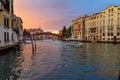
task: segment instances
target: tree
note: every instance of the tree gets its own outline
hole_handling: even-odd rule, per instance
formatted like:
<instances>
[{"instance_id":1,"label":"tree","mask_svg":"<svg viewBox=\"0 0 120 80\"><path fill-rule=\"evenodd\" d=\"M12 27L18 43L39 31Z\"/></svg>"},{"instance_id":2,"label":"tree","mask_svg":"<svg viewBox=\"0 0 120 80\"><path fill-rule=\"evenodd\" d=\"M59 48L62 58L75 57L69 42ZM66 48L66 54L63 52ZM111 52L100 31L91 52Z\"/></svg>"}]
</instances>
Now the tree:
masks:
<instances>
[{"instance_id":1,"label":"tree","mask_svg":"<svg viewBox=\"0 0 120 80\"><path fill-rule=\"evenodd\" d=\"M23 35L24 36L30 36L31 35L30 32L29 32L25 29L24 28Z\"/></svg>"},{"instance_id":2,"label":"tree","mask_svg":"<svg viewBox=\"0 0 120 80\"><path fill-rule=\"evenodd\" d=\"M63 26L63 28L62 35L65 36L66 30L66 26Z\"/></svg>"},{"instance_id":3,"label":"tree","mask_svg":"<svg viewBox=\"0 0 120 80\"><path fill-rule=\"evenodd\" d=\"M62 35L67 38L69 38L71 35L71 28L70 26L67 30L66 27L64 25Z\"/></svg>"},{"instance_id":4,"label":"tree","mask_svg":"<svg viewBox=\"0 0 120 80\"><path fill-rule=\"evenodd\" d=\"M71 36L71 27L70 27L66 30L65 37L68 38Z\"/></svg>"}]
</instances>

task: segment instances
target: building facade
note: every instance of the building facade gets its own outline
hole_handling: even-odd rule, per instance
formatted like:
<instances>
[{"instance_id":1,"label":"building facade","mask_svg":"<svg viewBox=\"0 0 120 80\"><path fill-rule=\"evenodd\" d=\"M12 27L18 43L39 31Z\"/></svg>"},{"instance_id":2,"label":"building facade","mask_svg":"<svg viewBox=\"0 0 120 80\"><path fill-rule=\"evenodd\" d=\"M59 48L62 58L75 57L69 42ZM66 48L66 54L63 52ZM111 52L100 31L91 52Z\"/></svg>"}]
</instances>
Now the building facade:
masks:
<instances>
[{"instance_id":1,"label":"building facade","mask_svg":"<svg viewBox=\"0 0 120 80\"><path fill-rule=\"evenodd\" d=\"M31 33L29 34L34 34L43 33L44 32L41 28L37 28L35 29L30 29L26 30Z\"/></svg>"},{"instance_id":2,"label":"building facade","mask_svg":"<svg viewBox=\"0 0 120 80\"><path fill-rule=\"evenodd\" d=\"M17 16L13 14L13 0L0 0L0 49L4 47L6 48L10 46L16 45L19 40L21 40L23 33L22 35L23 31L22 33L23 29L22 31L23 25L22 27L22 22L21 18L17 17L15 17Z\"/></svg>"},{"instance_id":3,"label":"building facade","mask_svg":"<svg viewBox=\"0 0 120 80\"><path fill-rule=\"evenodd\" d=\"M72 34L72 38L76 40L76 39L86 41L91 41L106 42L120 42L120 6L118 6L110 5L110 6L99 13L94 14L89 16L85 16L72 21L72 32L71 32ZM80 29L79 27L80 25Z\"/></svg>"},{"instance_id":4,"label":"building facade","mask_svg":"<svg viewBox=\"0 0 120 80\"><path fill-rule=\"evenodd\" d=\"M72 21L71 28L71 33L72 37L70 37L74 40L77 40L84 41L85 37L85 20L86 16L82 17L81 17L77 19Z\"/></svg>"}]
</instances>

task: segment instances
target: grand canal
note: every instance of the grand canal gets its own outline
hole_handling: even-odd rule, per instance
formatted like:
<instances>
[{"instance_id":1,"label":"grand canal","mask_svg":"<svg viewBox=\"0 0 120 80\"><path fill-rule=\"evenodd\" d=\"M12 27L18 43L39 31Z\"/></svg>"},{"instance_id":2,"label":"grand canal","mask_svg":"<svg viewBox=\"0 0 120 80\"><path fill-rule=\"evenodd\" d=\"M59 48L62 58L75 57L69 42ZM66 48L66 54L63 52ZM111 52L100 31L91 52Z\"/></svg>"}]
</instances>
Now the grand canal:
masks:
<instances>
[{"instance_id":1,"label":"grand canal","mask_svg":"<svg viewBox=\"0 0 120 80\"><path fill-rule=\"evenodd\" d=\"M67 45L71 42L54 41L50 40L45 40L43 41L37 41L37 49L36 53L33 54L31 44L26 44L21 47L24 49L19 52L9 51L4 52L4 55L0 55L0 80L118 80L120 69L120 44L102 43L85 43L83 48L77 48Z\"/></svg>"}]
</instances>

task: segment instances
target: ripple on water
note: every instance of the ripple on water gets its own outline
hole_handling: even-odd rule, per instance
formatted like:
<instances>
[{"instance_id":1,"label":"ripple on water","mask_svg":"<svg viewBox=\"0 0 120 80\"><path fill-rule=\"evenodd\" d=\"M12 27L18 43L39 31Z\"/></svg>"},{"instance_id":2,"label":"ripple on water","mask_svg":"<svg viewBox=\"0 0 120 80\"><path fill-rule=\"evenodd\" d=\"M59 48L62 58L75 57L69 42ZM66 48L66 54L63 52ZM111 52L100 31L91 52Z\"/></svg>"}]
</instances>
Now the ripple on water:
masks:
<instances>
[{"instance_id":1,"label":"ripple on water","mask_svg":"<svg viewBox=\"0 0 120 80\"><path fill-rule=\"evenodd\" d=\"M118 44L115 45L111 44L105 44L99 43L101 44L95 43L85 43L85 47L83 48L76 48L66 45L70 43L68 42L54 41L48 40L45 40L41 41L37 41L37 53L33 54L32 55L32 51L31 44L25 44L23 47L24 50L20 52L13 53L13 51L9 52L7 52L8 54L0 56L0 76L1 74L0 80L44 80L117 80L119 74L120 68L120 55L119 57L120 52L119 49L120 45Z\"/></svg>"}]
</instances>

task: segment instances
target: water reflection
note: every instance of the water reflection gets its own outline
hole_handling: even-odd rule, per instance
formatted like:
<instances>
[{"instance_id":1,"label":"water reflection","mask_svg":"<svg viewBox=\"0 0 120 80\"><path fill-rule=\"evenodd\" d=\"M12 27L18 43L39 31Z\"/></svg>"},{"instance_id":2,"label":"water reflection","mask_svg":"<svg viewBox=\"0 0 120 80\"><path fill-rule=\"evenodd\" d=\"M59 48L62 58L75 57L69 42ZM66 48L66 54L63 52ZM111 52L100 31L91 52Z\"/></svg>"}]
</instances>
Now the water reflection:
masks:
<instances>
[{"instance_id":1,"label":"water reflection","mask_svg":"<svg viewBox=\"0 0 120 80\"><path fill-rule=\"evenodd\" d=\"M0 75L0 80L16 80L19 76L20 78L21 70L22 72L22 67L21 63L24 61L24 57L20 55L22 54L20 52L8 51L10 52L7 51L3 53L6 55L0 55L0 73L1 77Z\"/></svg>"},{"instance_id":2,"label":"water reflection","mask_svg":"<svg viewBox=\"0 0 120 80\"><path fill-rule=\"evenodd\" d=\"M9 54L4 55L0 56L0 75L2 75L0 78L0 80L44 80L118 80L120 69L120 52L119 48L120 46L119 44L113 45L115 44L95 43L85 43L85 47L83 48L77 48L70 46L68 46L69 42L54 41L46 40L44 41L37 41L37 50L35 54L32 54L32 49L31 44L27 44L23 46L24 50L20 52L13 53L13 51L9 52Z\"/></svg>"}]
</instances>

